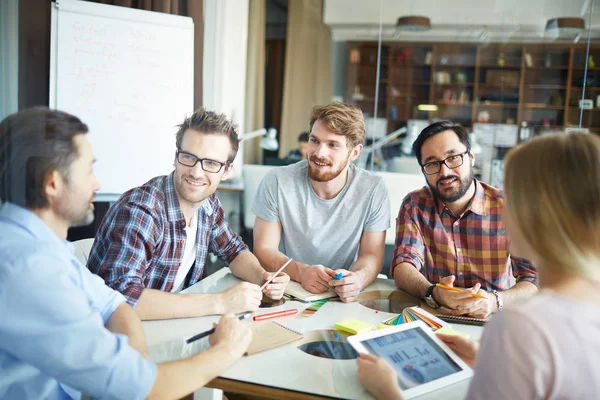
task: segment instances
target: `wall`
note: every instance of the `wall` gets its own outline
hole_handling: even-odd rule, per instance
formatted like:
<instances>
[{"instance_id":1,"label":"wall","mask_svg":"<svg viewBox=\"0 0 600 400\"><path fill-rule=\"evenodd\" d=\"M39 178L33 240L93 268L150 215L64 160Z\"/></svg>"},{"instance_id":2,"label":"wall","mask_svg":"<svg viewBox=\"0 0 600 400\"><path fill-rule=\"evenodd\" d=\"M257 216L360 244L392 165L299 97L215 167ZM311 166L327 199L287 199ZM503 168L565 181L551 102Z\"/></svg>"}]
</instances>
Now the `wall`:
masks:
<instances>
[{"instance_id":1,"label":"wall","mask_svg":"<svg viewBox=\"0 0 600 400\"><path fill-rule=\"evenodd\" d=\"M248 0L204 0L204 7L205 24L203 74L203 107L227 114L239 125L240 134L244 132L246 74L249 4ZM234 231L239 232L240 193L220 191L216 194L221 201L228 220ZM241 179L241 169L243 162L243 152L239 151L234 164L234 170L229 179Z\"/></svg>"},{"instance_id":2,"label":"wall","mask_svg":"<svg viewBox=\"0 0 600 400\"><path fill-rule=\"evenodd\" d=\"M205 24L203 74L203 107L224 113L239 125L240 133L244 132L246 73L249 4L248 0L205 0L204 5ZM241 176L241 166L243 162L243 154L240 150L234 164L234 172L230 178L238 180Z\"/></svg>"},{"instance_id":3,"label":"wall","mask_svg":"<svg viewBox=\"0 0 600 400\"><path fill-rule=\"evenodd\" d=\"M49 105L49 76L50 54L50 17L51 1L19 0L19 26L18 61L19 65L18 88L18 110L39 105Z\"/></svg>"},{"instance_id":4,"label":"wall","mask_svg":"<svg viewBox=\"0 0 600 400\"><path fill-rule=\"evenodd\" d=\"M348 46L347 42L336 41L332 41L331 46L331 69L333 97L337 100L341 101L345 100L348 68Z\"/></svg>"},{"instance_id":5,"label":"wall","mask_svg":"<svg viewBox=\"0 0 600 400\"><path fill-rule=\"evenodd\" d=\"M2 89L0 92L0 120L17 111L18 107L18 30L19 0L3 0L0 4L0 86Z\"/></svg>"},{"instance_id":6,"label":"wall","mask_svg":"<svg viewBox=\"0 0 600 400\"><path fill-rule=\"evenodd\" d=\"M487 40L494 42L538 42L542 40L555 40L552 34L543 32L548 19L559 17L583 17L588 25L591 0L532 0L525 2L518 0L457 0L444 2L437 0L384 0L367 2L363 0L325 0L324 15L324 22L332 27L332 37L336 40L358 41L377 40L379 27L380 3L382 11L382 30L384 40L451 42L463 41L472 42ZM423 32L402 32L401 39L396 35L396 21L400 16L420 15L429 17L432 25L430 30ZM596 38L600 37L600 13L595 9L591 26L593 27L592 37ZM573 40L574 35L562 39Z\"/></svg>"},{"instance_id":7,"label":"wall","mask_svg":"<svg viewBox=\"0 0 600 400\"><path fill-rule=\"evenodd\" d=\"M287 33L287 1L279 0L267 0L266 5L266 37L267 41L272 40L285 40Z\"/></svg>"},{"instance_id":8,"label":"wall","mask_svg":"<svg viewBox=\"0 0 600 400\"><path fill-rule=\"evenodd\" d=\"M395 24L398 17L409 15L421 15L428 16L433 24L445 24L522 25L545 26L546 19L560 16L579 16L587 0L531 0L526 2L519 0L454 0L450 2L441 2L437 0L381 0L383 8L382 19L383 24ZM324 0L324 23L329 24L379 24L379 1L349 0Z\"/></svg>"}]
</instances>

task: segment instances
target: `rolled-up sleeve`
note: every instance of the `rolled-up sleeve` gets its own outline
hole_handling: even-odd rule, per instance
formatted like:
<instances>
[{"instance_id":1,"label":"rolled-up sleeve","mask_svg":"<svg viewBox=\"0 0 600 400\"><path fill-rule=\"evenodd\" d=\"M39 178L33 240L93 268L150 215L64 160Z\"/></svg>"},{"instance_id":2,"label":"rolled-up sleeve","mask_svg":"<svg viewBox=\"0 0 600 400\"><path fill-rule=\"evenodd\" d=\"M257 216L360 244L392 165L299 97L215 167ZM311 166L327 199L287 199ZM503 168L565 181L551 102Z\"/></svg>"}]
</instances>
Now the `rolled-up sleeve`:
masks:
<instances>
[{"instance_id":1,"label":"rolled-up sleeve","mask_svg":"<svg viewBox=\"0 0 600 400\"><path fill-rule=\"evenodd\" d=\"M525 281L531 282L537 286L537 271L531 262L527 260L522 258L518 258L511 255L510 257L513 274L516 279L516 282Z\"/></svg>"},{"instance_id":2,"label":"rolled-up sleeve","mask_svg":"<svg viewBox=\"0 0 600 400\"><path fill-rule=\"evenodd\" d=\"M418 270L422 269L424 262L425 249L421 231L418 225L413 218L410 209L409 199L407 196L404 200L400 208L398 216L396 220L396 236L393 261L390 267L390 276L393 276L395 266L402 263L408 263L413 265Z\"/></svg>"},{"instance_id":3,"label":"rolled-up sleeve","mask_svg":"<svg viewBox=\"0 0 600 400\"><path fill-rule=\"evenodd\" d=\"M122 303L126 302L126 298L122 294L115 290L108 287L100 277L91 273L81 265L77 266L81 268L81 272L83 283L83 289L89 294L92 299L92 307L98 311L102 317L104 325L108 320L113 313Z\"/></svg>"},{"instance_id":4,"label":"rolled-up sleeve","mask_svg":"<svg viewBox=\"0 0 600 400\"><path fill-rule=\"evenodd\" d=\"M123 294L131 306L135 306L145 288L146 271L157 242L162 231L158 225L162 223L155 215L151 207L129 203L120 207L110 224L102 226L98 234L91 251L87 266L92 272L97 274L104 280L107 285Z\"/></svg>"},{"instance_id":5,"label":"rolled-up sleeve","mask_svg":"<svg viewBox=\"0 0 600 400\"><path fill-rule=\"evenodd\" d=\"M216 202L213 209L214 221L210 234L210 239L209 250L218 256L218 258L228 266L238 255L248 250L247 246L242 240L240 236L233 232L226 220L222 206L219 200L215 196Z\"/></svg>"},{"instance_id":6,"label":"rolled-up sleeve","mask_svg":"<svg viewBox=\"0 0 600 400\"><path fill-rule=\"evenodd\" d=\"M65 265L69 261L39 252L18 260L20 267L12 273L0 277L0 312L4 322L0 326L0 348L17 359L35 367L43 373L70 387L95 398L108 399L142 399L148 396L156 378L157 366L145 359L129 345L127 336L110 333L104 326L104 316L110 316L109 310L118 305L119 297L107 291L87 293L84 289L86 282L81 282L81 276L72 265ZM101 315L96 308L103 310L107 315ZM83 274L91 274L86 270L81 268Z\"/></svg>"}]
</instances>

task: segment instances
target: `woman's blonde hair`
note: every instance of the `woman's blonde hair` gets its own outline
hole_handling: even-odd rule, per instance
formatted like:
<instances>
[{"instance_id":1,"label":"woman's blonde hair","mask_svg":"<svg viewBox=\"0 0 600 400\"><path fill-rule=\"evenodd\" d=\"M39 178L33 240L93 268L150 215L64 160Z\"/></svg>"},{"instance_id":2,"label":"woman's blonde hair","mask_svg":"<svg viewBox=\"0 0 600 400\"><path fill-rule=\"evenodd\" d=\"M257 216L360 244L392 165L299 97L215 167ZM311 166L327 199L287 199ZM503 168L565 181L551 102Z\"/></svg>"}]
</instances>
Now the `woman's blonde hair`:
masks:
<instances>
[{"instance_id":1,"label":"woman's blonde hair","mask_svg":"<svg viewBox=\"0 0 600 400\"><path fill-rule=\"evenodd\" d=\"M512 150L506 158L504 181L505 194L511 219L535 254L537 261L543 262L545 267L561 269L549 272L573 275L600 282L600 138L592 134L570 134L538 137Z\"/></svg>"}]
</instances>

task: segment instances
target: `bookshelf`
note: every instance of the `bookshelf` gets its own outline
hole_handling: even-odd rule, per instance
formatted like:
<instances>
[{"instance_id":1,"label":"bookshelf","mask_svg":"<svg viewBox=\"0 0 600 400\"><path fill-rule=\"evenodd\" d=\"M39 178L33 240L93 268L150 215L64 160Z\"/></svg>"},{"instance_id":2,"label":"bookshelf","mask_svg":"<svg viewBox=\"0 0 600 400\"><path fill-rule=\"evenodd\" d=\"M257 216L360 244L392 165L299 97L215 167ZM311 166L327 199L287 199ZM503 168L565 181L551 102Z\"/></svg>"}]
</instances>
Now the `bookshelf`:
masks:
<instances>
[{"instance_id":1,"label":"bookshelf","mask_svg":"<svg viewBox=\"0 0 600 400\"><path fill-rule=\"evenodd\" d=\"M496 44L444 43L413 43L389 42L382 45L378 117L387 119L389 133L404 125L410 119L446 118L470 127L475 122L518 124L525 121L535 129L550 128L560 129L578 125L580 112L579 105L583 89L583 80L586 79L585 99L591 100L593 107L583 111L583 126L600 133L600 44L592 42L587 73L585 76L586 49L584 44ZM374 102L377 53L377 43L350 43L350 60L348 72L347 99L372 115ZM422 111L418 105L436 105L437 111Z\"/></svg>"}]
</instances>

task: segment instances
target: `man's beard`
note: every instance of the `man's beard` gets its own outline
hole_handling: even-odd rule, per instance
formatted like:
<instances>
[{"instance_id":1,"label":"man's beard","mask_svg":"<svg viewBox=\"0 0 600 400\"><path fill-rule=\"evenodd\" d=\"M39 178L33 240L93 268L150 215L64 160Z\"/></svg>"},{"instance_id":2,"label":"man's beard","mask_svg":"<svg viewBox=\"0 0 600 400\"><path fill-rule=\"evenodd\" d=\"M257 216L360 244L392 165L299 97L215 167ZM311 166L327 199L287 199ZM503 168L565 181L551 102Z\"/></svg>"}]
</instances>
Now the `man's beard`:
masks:
<instances>
[{"instance_id":1,"label":"man's beard","mask_svg":"<svg viewBox=\"0 0 600 400\"><path fill-rule=\"evenodd\" d=\"M474 179L472 169L471 169L466 177L462 179L455 175L441 178L437 181L435 185L431 185L428 180L427 183L431 190L434 195L440 200L444 202L451 203L455 202L463 197L470 187ZM442 181L453 179L453 178L457 178L459 183L458 190L454 191L447 195L443 193L438 188L438 184Z\"/></svg>"},{"instance_id":2,"label":"man's beard","mask_svg":"<svg viewBox=\"0 0 600 400\"><path fill-rule=\"evenodd\" d=\"M94 221L95 217L94 212L91 208L85 213L87 214L79 216L72 222L71 223L71 227L77 227L86 226L90 224Z\"/></svg>"},{"instance_id":3,"label":"man's beard","mask_svg":"<svg viewBox=\"0 0 600 400\"><path fill-rule=\"evenodd\" d=\"M78 192L77 187L73 186L68 175L64 177L66 186L65 194L58 205L58 212L62 218L68 222L70 227L77 227L86 226L90 224L94 221L95 217L94 209L89 205L95 200L95 193L83 203L82 197Z\"/></svg>"},{"instance_id":4,"label":"man's beard","mask_svg":"<svg viewBox=\"0 0 600 400\"><path fill-rule=\"evenodd\" d=\"M348 157L345 161L341 163L338 170L330 171L320 171L312 166L312 161L316 162L330 166L330 162L326 160L320 159L314 156L309 156L308 173L310 179L317 182L327 182L332 180L339 176L347 164L350 156L349 154Z\"/></svg>"},{"instance_id":5,"label":"man's beard","mask_svg":"<svg viewBox=\"0 0 600 400\"><path fill-rule=\"evenodd\" d=\"M59 212L62 218L68 221L70 227L77 227L86 226L92 223L95 218L94 211L89 204L89 202L93 201L93 198L84 204L79 204L77 207L74 203L74 200L69 200L61 202L59 206Z\"/></svg>"}]
</instances>

